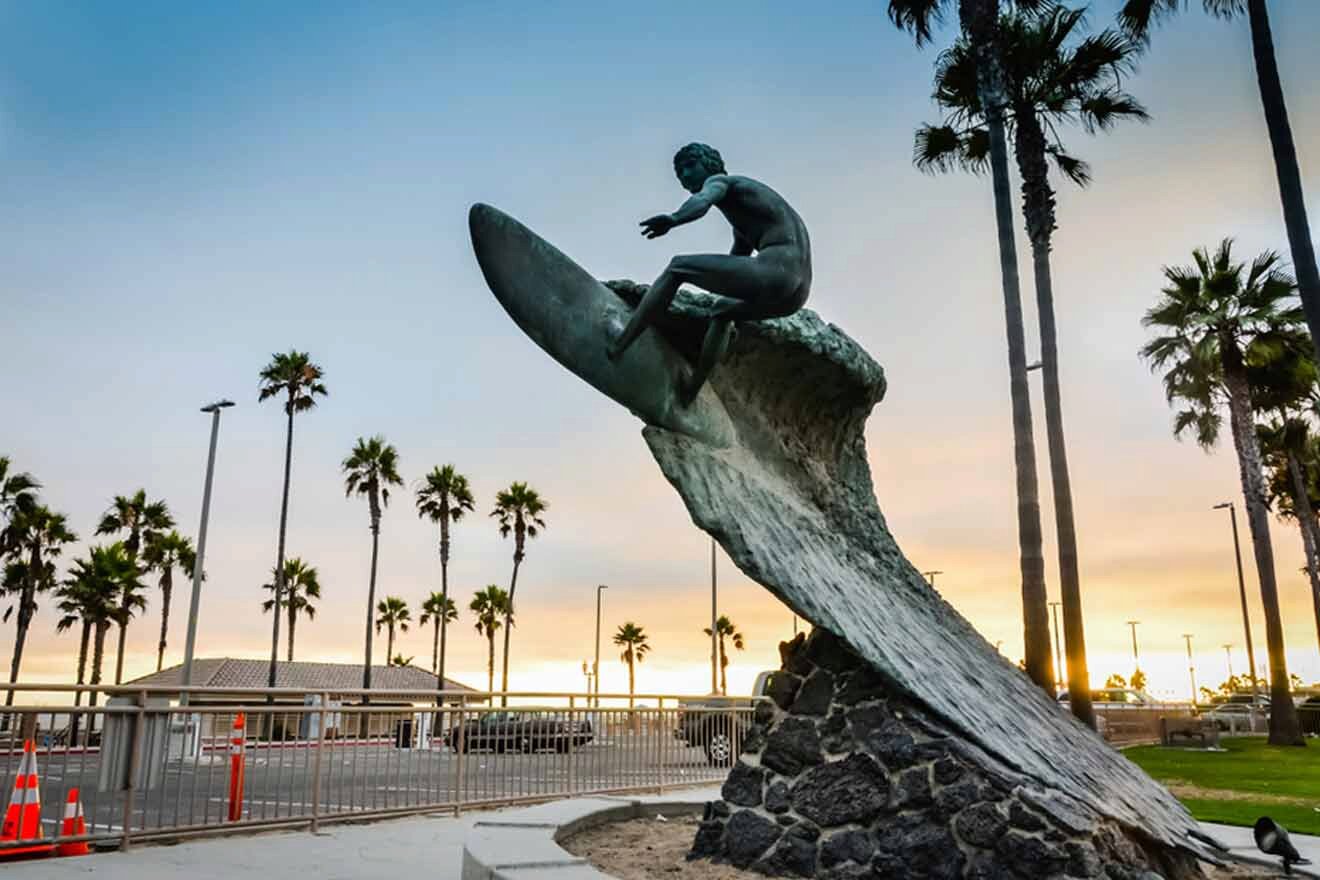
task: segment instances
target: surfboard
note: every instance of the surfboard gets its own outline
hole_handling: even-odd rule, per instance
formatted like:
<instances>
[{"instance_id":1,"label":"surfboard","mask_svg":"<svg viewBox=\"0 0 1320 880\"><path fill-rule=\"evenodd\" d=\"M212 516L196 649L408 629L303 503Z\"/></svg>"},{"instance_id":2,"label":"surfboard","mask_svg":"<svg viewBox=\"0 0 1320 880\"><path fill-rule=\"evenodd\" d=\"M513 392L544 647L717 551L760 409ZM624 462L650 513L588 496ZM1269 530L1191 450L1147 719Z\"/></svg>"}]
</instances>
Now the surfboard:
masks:
<instances>
[{"instance_id":1,"label":"surfboard","mask_svg":"<svg viewBox=\"0 0 1320 880\"><path fill-rule=\"evenodd\" d=\"M611 362L606 355L607 343L621 333L630 316L630 307L587 271L516 219L491 206L477 202L469 211L469 226L474 252L489 288L518 327L557 362L647 423L725 447L732 442L733 426L719 398L707 383L689 405L682 404L678 393L679 383L689 368L684 358L653 329L647 329L619 359Z\"/></svg>"}]
</instances>

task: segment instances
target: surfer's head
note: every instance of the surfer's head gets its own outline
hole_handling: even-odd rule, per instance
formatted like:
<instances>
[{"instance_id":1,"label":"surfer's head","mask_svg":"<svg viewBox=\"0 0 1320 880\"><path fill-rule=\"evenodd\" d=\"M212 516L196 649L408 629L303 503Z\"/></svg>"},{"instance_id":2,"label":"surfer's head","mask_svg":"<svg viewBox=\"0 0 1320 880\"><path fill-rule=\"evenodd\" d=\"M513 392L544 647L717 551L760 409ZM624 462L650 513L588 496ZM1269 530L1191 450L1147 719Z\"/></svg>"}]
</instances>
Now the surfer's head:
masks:
<instances>
[{"instance_id":1,"label":"surfer's head","mask_svg":"<svg viewBox=\"0 0 1320 880\"><path fill-rule=\"evenodd\" d=\"M709 145L693 142L683 147L674 156L674 166L676 175L684 188L691 192L698 192L708 178L714 175L727 173L720 153Z\"/></svg>"}]
</instances>

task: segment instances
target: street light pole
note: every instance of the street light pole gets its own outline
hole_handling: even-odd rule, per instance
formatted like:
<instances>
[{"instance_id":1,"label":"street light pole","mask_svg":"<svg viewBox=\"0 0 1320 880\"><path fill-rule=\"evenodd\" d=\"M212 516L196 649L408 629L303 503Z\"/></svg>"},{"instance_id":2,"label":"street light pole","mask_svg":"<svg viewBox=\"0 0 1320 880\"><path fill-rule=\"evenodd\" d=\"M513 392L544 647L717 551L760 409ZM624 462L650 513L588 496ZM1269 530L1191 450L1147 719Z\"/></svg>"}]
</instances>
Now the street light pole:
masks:
<instances>
[{"instance_id":1,"label":"street light pole","mask_svg":"<svg viewBox=\"0 0 1320 880\"><path fill-rule=\"evenodd\" d=\"M1227 643L1222 646L1226 652L1228 675L1230 681L1233 677L1233 673L1231 659L1231 651L1232 643Z\"/></svg>"},{"instance_id":2,"label":"street light pole","mask_svg":"<svg viewBox=\"0 0 1320 880\"><path fill-rule=\"evenodd\" d=\"M945 573L939 570L923 571L922 574L928 581L929 585L933 588L935 585L935 580L936 576Z\"/></svg>"},{"instance_id":3,"label":"street light pole","mask_svg":"<svg viewBox=\"0 0 1320 880\"><path fill-rule=\"evenodd\" d=\"M716 542L712 536L711 541L711 653L712 696L719 693L718 682L718 640L717 617L717 579L716 556Z\"/></svg>"},{"instance_id":4,"label":"street light pole","mask_svg":"<svg viewBox=\"0 0 1320 880\"><path fill-rule=\"evenodd\" d=\"M1181 635L1185 640L1187 651L1187 655L1189 666L1189 674L1191 686L1192 701L1192 705L1195 706L1197 702L1197 693L1194 663L1191 642L1194 634L1185 633Z\"/></svg>"},{"instance_id":5,"label":"street light pole","mask_svg":"<svg viewBox=\"0 0 1320 880\"><path fill-rule=\"evenodd\" d=\"M599 708L599 699L600 683L599 672L601 625L601 596L603 590L608 589L608 585L598 584L596 590L596 616L595 639L595 656L593 666L594 694L594 708Z\"/></svg>"},{"instance_id":6,"label":"street light pole","mask_svg":"<svg viewBox=\"0 0 1320 880\"><path fill-rule=\"evenodd\" d=\"M1253 696L1253 704L1259 700L1259 695L1253 648L1239 540L1238 531L1236 524L1235 507L1232 502L1224 502L1213 506L1213 509L1229 509L1234 545L1237 575L1238 579L1242 614L1251 681L1251 689Z\"/></svg>"},{"instance_id":7,"label":"street light pole","mask_svg":"<svg viewBox=\"0 0 1320 880\"><path fill-rule=\"evenodd\" d=\"M1047 602L1051 609L1053 621L1055 657L1056 663L1056 681L1060 687L1064 686L1065 680L1063 675L1063 671L1061 655L1061 644L1059 630L1058 610L1062 602Z\"/></svg>"},{"instance_id":8,"label":"street light pole","mask_svg":"<svg viewBox=\"0 0 1320 880\"><path fill-rule=\"evenodd\" d=\"M221 410L235 405L231 400L223 399L201 408L202 412L211 413L212 419L207 468L206 472L190 603L182 677L183 690L180 695L180 705L188 705L187 687L191 685L200 597L201 582L204 576L204 562L209 520L209 511Z\"/></svg>"},{"instance_id":9,"label":"street light pole","mask_svg":"<svg viewBox=\"0 0 1320 880\"><path fill-rule=\"evenodd\" d=\"M1140 671L1138 646L1136 628L1140 621L1136 620L1129 620L1125 623L1131 627L1133 653L1134 657L1134 671Z\"/></svg>"}]
</instances>

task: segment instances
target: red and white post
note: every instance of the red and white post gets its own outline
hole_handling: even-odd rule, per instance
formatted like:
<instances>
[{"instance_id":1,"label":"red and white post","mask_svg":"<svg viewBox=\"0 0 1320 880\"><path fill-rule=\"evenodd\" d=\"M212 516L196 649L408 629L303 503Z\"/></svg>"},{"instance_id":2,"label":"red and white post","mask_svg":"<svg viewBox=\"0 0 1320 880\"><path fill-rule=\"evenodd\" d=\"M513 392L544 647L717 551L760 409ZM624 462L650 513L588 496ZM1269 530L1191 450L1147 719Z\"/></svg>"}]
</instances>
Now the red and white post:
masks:
<instances>
[{"instance_id":1,"label":"red and white post","mask_svg":"<svg viewBox=\"0 0 1320 880\"><path fill-rule=\"evenodd\" d=\"M235 716L229 747L230 762L231 766L228 806L228 820L232 822L240 821L242 817L245 751L246 718L244 713L240 712Z\"/></svg>"}]
</instances>

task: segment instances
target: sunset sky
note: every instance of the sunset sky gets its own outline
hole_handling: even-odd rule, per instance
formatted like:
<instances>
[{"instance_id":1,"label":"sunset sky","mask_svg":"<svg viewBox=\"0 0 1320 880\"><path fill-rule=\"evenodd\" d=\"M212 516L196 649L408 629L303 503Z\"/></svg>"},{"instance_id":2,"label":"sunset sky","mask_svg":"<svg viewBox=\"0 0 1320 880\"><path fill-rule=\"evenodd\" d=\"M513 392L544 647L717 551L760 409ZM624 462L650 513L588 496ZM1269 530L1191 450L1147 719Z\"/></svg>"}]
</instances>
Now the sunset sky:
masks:
<instances>
[{"instance_id":1,"label":"sunset sky","mask_svg":"<svg viewBox=\"0 0 1320 880\"><path fill-rule=\"evenodd\" d=\"M476 588L508 582L512 549L488 515L496 490L525 479L550 502L545 533L530 543L519 583L513 688L576 689L592 649L595 585L604 582L606 635L626 620L645 626L655 650L638 671L638 690L698 693L708 689L709 546L648 454L636 419L555 364L516 328L484 286L466 235L467 206L485 200L518 217L599 277L650 281L674 253L728 250L729 227L715 214L653 242L638 236L637 221L682 203L670 156L688 140L715 144L732 172L762 178L796 205L812 233L816 277L809 306L859 340L887 370L889 392L866 433L879 502L903 550L987 639L1019 658L1022 633L1004 322L988 180L920 175L910 164L913 128L937 117L929 97L932 63L951 32L920 52L885 19L883 0L829 3L532 4L465 2L179 4L0 3L0 453L44 482L43 500L69 515L83 551L112 496L142 489L168 502L184 532L196 535L209 424L197 407L222 396L237 401L222 422L198 656L267 656L271 630L260 587L274 564L284 438L281 407L257 402L257 373L275 351L306 350L323 368L330 395L296 423L288 551L319 568L325 595L314 621L299 624L298 658L361 662L370 546L366 503L345 498L339 464L359 436L381 433L398 448L409 491L396 494L384 517L378 591L417 604L440 583L434 528L414 515L410 487L431 467L451 461L472 480L480 509L454 528L450 584L464 612L451 637L451 676L484 687L486 654L465 607ZM1244 22L1217 22L1196 10L1162 30L1129 87L1155 118L1095 139L1075 130L1066 139L1095 169L1090 191L1061 187L1054 260L1062 377L1093 682L1133 669L1127 619L1140 619L1141 656L1155 694L1186 698L1187 665L1180 633L1193 633L1198 680L1215 685L1226 676L1225 643L1232 643L1234 672L1246 666L1228 519L1213 503L1241 499L1231 446L1209 455L1173 438L1160 384L1136 355L1165 264L1188 262L1191 249L1233 235L1243 257L1287 245ZM1312 197L1320 183L1319 4L1285 0L1270 5L1294 134ZM746 689L792 630L792 614L720 555L720 605L748 639L730 670L730 689ZM1320 653L1296 529L1272 522L1291 671L1320 680ZM42 600L22 667L26 680L73 680L78 634L56 635L53 602ZM1059 591L1039 387L1033 388L1050 598ZM153 670L160 604L153 588L149 612L130 628L129 675ZM1256 652L1264 674L1265 634L1249 547L1244 544ZM182 657L187 587L176 598L167 663ZM605 638L603 689L626 690L626 670ZM414 627L399 648L429 666L430 634ZM1022 259L1030 354L1038 349L1028 260ZM1111 22L1116 0L1098 0L1091 22Z\"/></svg>"}]
</instances>

